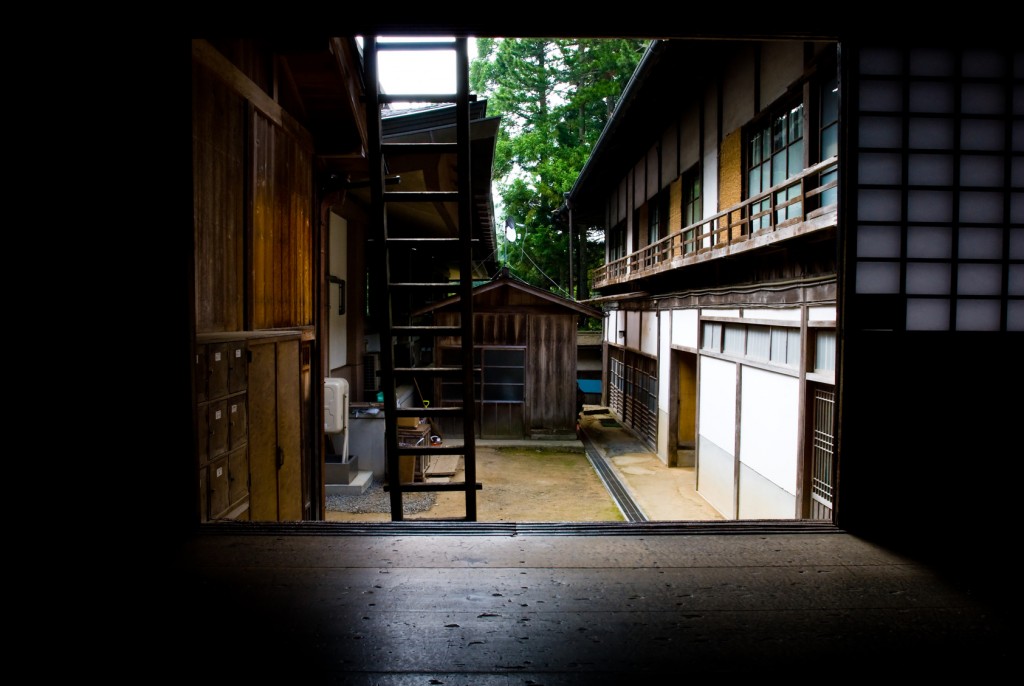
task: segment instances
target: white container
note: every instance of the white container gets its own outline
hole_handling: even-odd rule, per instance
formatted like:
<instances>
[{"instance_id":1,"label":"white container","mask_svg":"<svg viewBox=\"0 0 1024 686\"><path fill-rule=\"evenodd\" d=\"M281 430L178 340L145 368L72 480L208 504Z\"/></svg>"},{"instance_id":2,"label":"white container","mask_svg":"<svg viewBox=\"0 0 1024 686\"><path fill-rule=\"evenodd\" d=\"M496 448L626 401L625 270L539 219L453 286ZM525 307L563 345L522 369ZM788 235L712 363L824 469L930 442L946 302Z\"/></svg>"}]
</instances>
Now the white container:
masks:
<instances>
[{"instance_id":1,"label":"white container","mask_svg":"<svg viewBox=\"0 0 1024 686\"><path fill-rule=\"evenodd\" d=\"M349 412L349 386L347 380L342 378L327 378L324 382L324 431L328 434L338 434L346 431Z\"/></svg>"}]
</instances>

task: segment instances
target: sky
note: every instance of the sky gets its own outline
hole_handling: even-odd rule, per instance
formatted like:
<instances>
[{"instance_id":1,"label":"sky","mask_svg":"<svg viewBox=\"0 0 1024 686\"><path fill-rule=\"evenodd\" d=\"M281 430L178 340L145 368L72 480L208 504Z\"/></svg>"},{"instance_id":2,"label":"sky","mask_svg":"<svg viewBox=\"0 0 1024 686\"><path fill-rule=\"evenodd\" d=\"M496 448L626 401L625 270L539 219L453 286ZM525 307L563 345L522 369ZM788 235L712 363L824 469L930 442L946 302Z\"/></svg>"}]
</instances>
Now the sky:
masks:
<instances>
[{"instance_id":1,"label":"sky","mask_svg":"<svg viewBox=\"0 0 1024 686\"><path fill-rule=\"evenodd\" d=\"M454 50L403 51L378 51L378 77L383 91L391 95L413 94L454 93L456 89L455 78L455 55ZM517 238L515 227L505 227L502 220L503 204L496 189L492 188L496 220L506 239L514 242ZM399 40L403 42L411 42L423 40L453 40L453 37L395 37L381 38L381 42L388 40ZM477 55L475 38L469 37L467 43L467 52L470 63ZM390 105L393 110L416 107L416 103L399 103Z\"/></svg>"},{"instance_id":2,"label":"sky","mask_svg":"<svg viewBox=\"0 0 1024 686\"><path fill-rule=\"evenodd\" d=\"M455 79L455 55L454 50L400 51L380 51L378 62L379 79L384 92L393 95L407 94L454 93L456 88ZM390 40L399 40L406 42L425 40L454 40L450 37L432 37L426 38L404 37L382 38L381 43ZM476 47L474 38L469 38L467 48L470 62L476 55ZM400 108L403 104L395 103L394 108Z\"/></svg>"}]
</instances>

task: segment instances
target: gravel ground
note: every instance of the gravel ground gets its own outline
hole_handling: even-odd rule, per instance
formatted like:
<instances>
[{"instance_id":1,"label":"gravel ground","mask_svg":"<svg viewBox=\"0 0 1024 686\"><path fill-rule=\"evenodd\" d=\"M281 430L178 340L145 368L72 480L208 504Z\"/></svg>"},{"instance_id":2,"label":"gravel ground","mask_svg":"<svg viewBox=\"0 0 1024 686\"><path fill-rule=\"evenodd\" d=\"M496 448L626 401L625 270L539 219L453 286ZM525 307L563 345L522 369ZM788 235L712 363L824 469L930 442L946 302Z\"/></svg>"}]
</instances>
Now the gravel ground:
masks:
<instances>
[{"instance_id":1,"label":"gravel ground","mask_svg":"<svg viewBox=\"0 0 1024 686\"><path fill-rule=\"evenodd\" d=\"M357 495L327 495L326 500L326 511L332 511L354 513L391 513L390 493L384 491L382 483L375 480L364 493ZM422 513L430 509L436 503L436 492L431 492L403 493L403 513L408 514Z\"/></svg>"}]
</instances>

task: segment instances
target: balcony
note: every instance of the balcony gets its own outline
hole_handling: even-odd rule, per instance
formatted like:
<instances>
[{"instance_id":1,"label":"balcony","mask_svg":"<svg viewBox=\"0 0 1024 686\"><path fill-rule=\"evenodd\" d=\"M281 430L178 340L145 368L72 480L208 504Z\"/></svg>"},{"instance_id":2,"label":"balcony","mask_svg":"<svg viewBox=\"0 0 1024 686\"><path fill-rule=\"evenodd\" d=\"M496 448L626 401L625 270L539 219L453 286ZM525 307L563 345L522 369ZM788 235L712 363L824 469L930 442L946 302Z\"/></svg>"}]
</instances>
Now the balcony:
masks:
<instances>
[{"instance_id":1,"label":"balcony","mask_svg":"<svg viewBox=\"0 0 1024 686\"><path fill-rule=\"evenodd\" d=\"M763 193L673 233L635 252L609 262L593 271L591 275L592 286L595 290L721 257L732 256L802 235L836 226L837 157L834 156L815 165Z\"/></svg>"}]
</instances>

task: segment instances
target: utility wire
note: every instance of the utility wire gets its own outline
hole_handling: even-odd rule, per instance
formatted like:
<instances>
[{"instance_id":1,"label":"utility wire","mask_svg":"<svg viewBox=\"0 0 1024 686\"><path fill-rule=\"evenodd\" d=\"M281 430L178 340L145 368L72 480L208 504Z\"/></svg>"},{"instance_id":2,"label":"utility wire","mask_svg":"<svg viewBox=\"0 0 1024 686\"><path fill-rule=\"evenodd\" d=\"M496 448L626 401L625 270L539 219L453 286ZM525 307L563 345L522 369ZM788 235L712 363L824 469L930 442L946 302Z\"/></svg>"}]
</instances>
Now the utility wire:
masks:
<instances>
[{"instance_id":1,"label":"utility wire","mask_svg":"<svg viewBox=\"0 0 1024 686\"><path fill-rule=\"evenodd\" d=\"M570 297L569 293L543 271L528 253L526 257L542 276L548 279L554 287L568 298ZM524 250L522 254L526 254Z\"/></svg>"}]
</instances>

